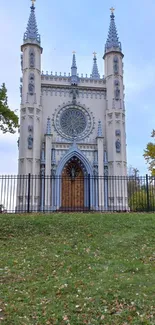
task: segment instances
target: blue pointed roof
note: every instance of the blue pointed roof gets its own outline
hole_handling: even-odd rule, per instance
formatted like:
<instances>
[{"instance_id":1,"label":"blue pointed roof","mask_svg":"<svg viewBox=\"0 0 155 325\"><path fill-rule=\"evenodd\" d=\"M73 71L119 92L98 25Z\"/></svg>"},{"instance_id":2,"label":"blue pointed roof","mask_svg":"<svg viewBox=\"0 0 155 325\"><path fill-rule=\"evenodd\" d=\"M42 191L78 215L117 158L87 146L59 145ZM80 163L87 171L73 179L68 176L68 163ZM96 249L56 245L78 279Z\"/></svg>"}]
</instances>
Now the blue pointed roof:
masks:
<instances>
[{"instance_id":1,"label":"blue pointed roof","mask_svg":"<svg viewBox=\"0 0 155 325\"><path fill-rule=\"evenodd\" d=\"M92 71L91 78L96 79L100 79L100 75L98 70L97 61L96 54L94 51L93 55L94 54L93 62L93 66Z\"/></svg>"},{"instance_id":2,"label":"blue pointed roof","mask_svg":"<svg viewBox=\"0 0 155 325\"><path fill-rule=\"evenodd\" d=\"M116 26L115 21L115 16L113 12L112 12L110 16L110 24L107 40L105 46L105 53L108 52L113 49L117 49L116 50L121 52L122 51L121 42L119 42L119 39Z\"/></svg>"},{"instance_id":3,"label":"blue pointed roof","mask_svg":"<svg viewBox=\"0 0 155 325\"><path fill-rule=\"evenodd\" d=\"M29 18L26 31L24 34L24 43L31 42L36 43L40 45L41 41L40 34L39 36L37 25L35 14L35 7L33 2L32 5L30 8L31 9Z\"/></svg>"},{"instance_id":4,"label":"blue pointed roof","mask_svg":"<svg viewBox=\"0 0 155 325\"><path fill-rule=\"evenodd\" d=\"M78 83L77 69L76 60L75 52L73 52L72 62L71 71L71 84L73 84L77 85Z\"/></svg>"},{"instance_id":5,"label":"blue pointed roof","mask_svg":"<svg viewBox=\"0 0 155 325\"><path fill-rule=\"evenodd\" d=\"M71 69L76 68L77 70L76 61L76 57L74 51L73 54L72 61L72 65Z\"/></svg>"}]
</instances>

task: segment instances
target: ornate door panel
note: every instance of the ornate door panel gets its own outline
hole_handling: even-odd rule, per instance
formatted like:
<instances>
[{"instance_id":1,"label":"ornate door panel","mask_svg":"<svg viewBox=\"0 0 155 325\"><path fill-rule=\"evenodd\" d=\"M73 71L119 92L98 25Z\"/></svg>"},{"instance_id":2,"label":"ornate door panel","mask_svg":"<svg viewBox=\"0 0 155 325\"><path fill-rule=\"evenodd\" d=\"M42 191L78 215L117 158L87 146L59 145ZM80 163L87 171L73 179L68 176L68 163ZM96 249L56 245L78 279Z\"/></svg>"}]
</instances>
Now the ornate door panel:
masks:
<instances>
[{"instance_id":1,"label":"ornate door panel","mask_svg":"<svg viewBox=\"0 0 155 325\"><path fill-rule=\"evenodd\" d=\"M61 197L62 201L61 208L72 210L80 209L84 208L84 177L82 169L80 165L79 164L78 160L73 160L67 164L64 169L62 173L62 193Z\"/></svg>"}]
</instances>

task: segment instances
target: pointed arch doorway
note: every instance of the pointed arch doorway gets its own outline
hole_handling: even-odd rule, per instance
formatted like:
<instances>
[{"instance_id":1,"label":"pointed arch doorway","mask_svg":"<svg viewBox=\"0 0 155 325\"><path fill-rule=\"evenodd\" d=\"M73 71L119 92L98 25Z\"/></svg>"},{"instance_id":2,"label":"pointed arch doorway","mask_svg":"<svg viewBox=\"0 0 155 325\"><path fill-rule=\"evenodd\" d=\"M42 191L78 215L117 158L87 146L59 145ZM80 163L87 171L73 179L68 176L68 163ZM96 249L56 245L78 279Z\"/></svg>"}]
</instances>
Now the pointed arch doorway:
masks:
<instances>
[{"instance_id":1,"label":"pointed arch doorway","mask_svg":"<svg viewBox=\"0 0 155 325\"><path fill-rule=\"evenodd\" d=\"M86 175L84 166L80 159L75 156L73 156L65 165L62 171L62 176L61 197L61 208L64 210L83 210L84 208L84 201L85 201L84 197L84 193L85 181Z\"/></svg>"}]
</instances>

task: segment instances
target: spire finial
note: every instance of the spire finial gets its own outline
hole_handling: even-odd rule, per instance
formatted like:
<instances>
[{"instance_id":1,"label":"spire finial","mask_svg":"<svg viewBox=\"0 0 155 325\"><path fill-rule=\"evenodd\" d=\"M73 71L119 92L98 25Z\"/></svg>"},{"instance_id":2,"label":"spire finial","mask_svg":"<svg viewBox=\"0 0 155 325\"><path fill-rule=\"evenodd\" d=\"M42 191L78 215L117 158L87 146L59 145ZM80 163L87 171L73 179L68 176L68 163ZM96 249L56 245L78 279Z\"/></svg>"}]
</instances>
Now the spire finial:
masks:
<instances>
[{"instance_id":1,"label":"spire finial","mask_svg":"<svg viewBox=\"0 0 155 325\"><path fill-rule=\"evenodd\" d=\"M113 13L114 15L115 8L111 7L110 10L112 15Z\"/></svg>"},{"instance_id":2,"label":"spire finial","mask_svg":"<svg viewBox=\"0 0 155 325\"><path fill-rule=\"evenodd\" d=\"M98 54L94 51L93 53L94 57L95 58L96 58L96 54Z\"/></svg>"},{"instance_id":3,"label":"spire finial","mask_svg":"<svg viewBox=\"0 0 155 325\"><path fill-rule=\"evenodd\" d=\"M33 7L34 5L36 0L31 0Z\"/></svg>"}]
</instances>

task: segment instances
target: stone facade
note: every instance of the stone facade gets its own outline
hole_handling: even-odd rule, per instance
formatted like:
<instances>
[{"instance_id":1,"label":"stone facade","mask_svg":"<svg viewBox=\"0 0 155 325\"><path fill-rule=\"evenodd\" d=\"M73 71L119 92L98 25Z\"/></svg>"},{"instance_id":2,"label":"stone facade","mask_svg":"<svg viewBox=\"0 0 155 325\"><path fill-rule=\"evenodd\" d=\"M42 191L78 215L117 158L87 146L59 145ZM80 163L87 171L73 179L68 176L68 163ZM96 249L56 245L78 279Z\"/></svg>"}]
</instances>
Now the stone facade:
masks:
<instances>
[{"instance_id":1,"label":"stone facade","mask_svg":"<svg viewBox=\"0 0 155 325\"><path fill-rule=\"evenodd\" d=\"M22 71L21 86L20 134L19 149L19 167L18 171L19 175L25 175L29 174L61 177L64 169L73 157L77 159L83 171L83 175L97 176L127 176L125 115L124 96L123 73L123 55L120 43L118 39L113 12L110 17L110 25L108 37L105 48L105 52L103 57L104 61L105 75L101 78L98 71L96 53L94 54L92 74L89 76L78 76L75 53L73 53L71 72L67 75L60 75L41 71L41 61L42 51L40 37L38 33L35 16L35 8L33 3L32 5L27 28L21 48L21 67ZM91 194L91 209L97 209L100 207L108 209L111 203L115 205L119 202L124 210L127 208L127 197L126 184L123 192L119 193L119 187L108 190L108 184L106 179L97 185L98 189L97 199L93 198L93 194ZM38 176L38 185L32 191L31 195L32 205L38 209L39 204L44 209L44 206L50 210L60 209L61 205L61 195L59 195L60 187L55 183L53 192L57 186L57 197L52 192L52 187L50 183L47 185L41 184ZM17 207L21 203L26 205L26 195L21 195L18 190ZM93 187L90 192L93 193Z\"/></svg>"}]
</instances>

